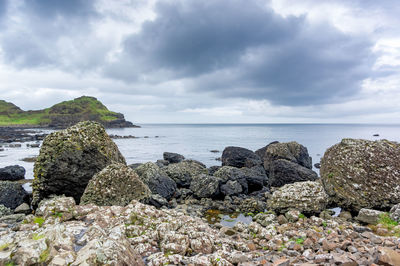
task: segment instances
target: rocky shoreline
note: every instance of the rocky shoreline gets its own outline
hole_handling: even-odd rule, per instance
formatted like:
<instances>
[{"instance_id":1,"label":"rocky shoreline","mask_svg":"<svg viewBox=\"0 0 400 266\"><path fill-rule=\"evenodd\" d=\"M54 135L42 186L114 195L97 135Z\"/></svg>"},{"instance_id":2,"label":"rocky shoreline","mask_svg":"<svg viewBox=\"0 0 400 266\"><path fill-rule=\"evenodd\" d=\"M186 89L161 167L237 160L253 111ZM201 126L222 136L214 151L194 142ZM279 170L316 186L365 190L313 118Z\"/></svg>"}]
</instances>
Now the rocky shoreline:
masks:
<instances>
[{"instance_id":1,"label":"rocky shoreline","mask_svg":"<svg viewBox=\"0 0 400 266\"><path fill-rule=\"evenodd\" d=\"M274 142L254 152L241 147L226 147L221 156L222 165L208 168L200 162L186 159L182 155L165 152L161 161L127 165L119 150L100 124L92 122L81 122L73 127L50 134L43 143L34 168L33 194L25 193L18 181L25 173L17 166L0 168L0 265L306 265L400 265L400 192L396 185L400 180L400 144L387 141L344 140L327 151L321 161L321 178L312 169L312 162L306 147L294 142L280 143ZM340 215L333 213L331 207L341 207Z\"/></svg>"}]
</instances>

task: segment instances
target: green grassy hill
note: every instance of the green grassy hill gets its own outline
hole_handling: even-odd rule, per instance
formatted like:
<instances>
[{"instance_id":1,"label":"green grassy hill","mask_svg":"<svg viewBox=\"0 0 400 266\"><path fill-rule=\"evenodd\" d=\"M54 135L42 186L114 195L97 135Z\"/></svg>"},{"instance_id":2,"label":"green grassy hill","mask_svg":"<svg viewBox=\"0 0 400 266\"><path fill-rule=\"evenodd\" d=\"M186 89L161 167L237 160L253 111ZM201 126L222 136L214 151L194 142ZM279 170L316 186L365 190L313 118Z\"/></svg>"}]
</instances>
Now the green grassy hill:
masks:
<instances>
[{"instance_id":1,"label":"green grassy hill","mask_svg":"<svg viewBox=\"0 0 400 266\"><path fill-rule=\"evenodd\" d=\"M96 121L102 124L106 127L135 127L132 123L125 120L123 114L110 111L99 101L93 97L83 96L72 100L59 103L49 108L35 111L24 111L15 105L6 101L0 100L0 126L31 127L45 127L64 128L72 125L78 122L88 120Z\"/></svg>"}]
</instances>

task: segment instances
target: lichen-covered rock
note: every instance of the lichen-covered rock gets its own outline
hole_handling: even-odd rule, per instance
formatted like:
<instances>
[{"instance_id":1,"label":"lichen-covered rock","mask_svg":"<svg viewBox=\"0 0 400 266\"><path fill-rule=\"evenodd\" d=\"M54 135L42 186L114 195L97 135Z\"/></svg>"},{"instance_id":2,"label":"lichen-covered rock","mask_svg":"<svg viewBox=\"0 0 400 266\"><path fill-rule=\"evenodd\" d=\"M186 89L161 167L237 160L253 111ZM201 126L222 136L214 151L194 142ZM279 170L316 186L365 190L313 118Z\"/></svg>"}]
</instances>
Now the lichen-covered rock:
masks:
<instances>
[{"instance_id":1,"label":"lichen-covered rock","mask_svg":"<svg viewBox=\"0 0 400 266\"><path fill-rule=\"evenodd\" d=\"M24 179L25 175L25 171L26 172L24 167L17 165L12 165L14 166L9 166L2 168L0 168L0 180L5 180L14 181Z\"/></svg>"},{"instance_id":2,"label":"lichen-covered rock","mask_svg":"<svg viewBox=\"0 0 400 266\"><path fill-rule=\"evenodd\" d=\"M33 195L32 205L36 207L41 200L53 194L72 196L78 203L91 177L110 164L116 162L126 164L125 160L115 144L107 134L103 126L95 122L81 122L70 128L52 133L46 137L42 145L39 156L37 157L34 168Z\"/></svg>"},{"instance_id":3,"label":"lichen-covered rock","mask_svg":"<svg viewBox=\"0 0 400 266\"><path fill-rule=\"evenodd\" d=\"M124 206L133 200L140 200L148 198L151 193L148 187L141 180L134 170L123 164L111 164L95 175L89 182L81 198L81 204L93 203L99 206L111 206L113 205Z\"/></svg>"},{"instance_id":4,"label":"lichen-covered rock","mask_svg":"<svg viewBox=\"0 0 400 266\"><path fill-rule=\"evenodd\" d=\"M312 158L309 156L307 148L300 144L296 142L291 142L283 143L275 142L271 143L264 148L257 151L258 154L265 153L262 157L264 165L265 170L269 173L271 164L274 161L280 159L284 159L298 164L309 169L312 169Z\"/></svg>"},{"instance_id":5,"label":"lichen-covered rock","mask_svg":"<svg viewBox=\"0 0 400 266\"><path fill-rule=\"evenodd\" d=\"M359 221L368 224L377 225L382 216L385 212L364 208L360 210L357 217L355 218Z\"/></svg>"},{"instance_id":6,"label":"lichen-covered rock","mask_svg":"<svg viewBox=\"0 0 400 266\"><path fill-rule=\"evenodd\" d=\"M286 184L289 184L297 182L308 181L315 181L318 177L317 173L299 164L283 159L278 159L271 162L270 167L268 182L271 187L280 187Z\"/></svg>"},{"instance_id":7,"label":"lichen-covered rock","mask_svg":"<svg viewBox=\"0 0 400 266\"><path fill-rule=\"evenodd\" d=\"M229 180L229 181L222 185L221 185L220 189L222 194L226 196L230 196L242 194L243 190L243 189L241 185L238 181L234 180Z\"/></svg>"},{"instance_id":8,"label":"lichen-covered rock","mask_svg":"<svg viewBox=\"0 0 400 266\"><path fill-rule=\"evenodd\" d=\"M308 181L304 182L299 182L285 185L281 187L274 192L271 197L267 202L268 208L277 212L278 213L285 213L291 209L295 209L305 214L317 214L324 210L328 206L329 199L321 183L312 181Z\"/></svg>"},{"instance_id":9,"label":"lichen-covered rock","mask_svg":"<svg viewBox=\"0 0 400 266\"><path fill-rule=\"evenodd\" d=\"M390 213L390 218L394 220L395 221L400 222L400 204L397 204L393 206L390 210L389 215Z\"/></svg>"},{"instance_id":10,"label":"lichen-covered rock","mask_svg":"<svg viewBox=\"0 0 400 266\"><path fill-rule=\"evenodd\" d=\"M0 204L0 217L12 214L12 212L10 208L8 208L2 204Z\"/></svg>"},{"instance_id":11,"label":"lichen-covered rock","mask_svg":"<svg viewBox=\"0 0 400 266\"><path fill-rule=\"evenodd\" d=\"M40 202L37 209L35 213L37 216L41 216L45 219L46 219L50 217L61 217L63 220L67 220L72 219L73 215L73 211L76 205L75 200L71 197L57 196L55 196L49 199L45 199Z\"/></svg>"},{"instance_id":12,"label":"lichen-covered rock","mask_svg":"<svg viewBox=\"0 0 400 266\"><path fill-rule=\"evenodd\" d=\"M252 151L241 147L237 147L229 146L224 149L221 160L222 160L222 166L231 166L240 168L245 167L252 167L262 165L262 162L260 157Z\"/></svg>"},{"instance_id":13,"label":"lichen-covered rock","mask_svg":"<svg viewBox=\"0 0 400 266\"><path fill-rule=\"evenodd\" d=\"M165 171L169 177L173 179L176 183L178 187L184 187L188 188L193 178L194 177L201 174L207 174L208 172L205 166L202 164L196 161L192 160L186 160L181 162L168 165L165 169Z\"/></svg>"},{"instance_id":14,"label":"lichen-covered rock","mask_svg":"<svg viewBox=\"0 0 400 266\"><path fill-rule=\"evenodd\" d=\"M168 200L170 200L175 193L177 188L175 181L170 178L167 174L154 163L149 162L144 164L143 164L136 168L135 171L139 176L142 181L147 185L153 194L158 194Z\"/></svg>"},{"instance_id":15,"label":"lichen-covered rock","mask_svg":"<svg viewBox=\"0 0 400 266\"><path fill-rule=\"evenodd\" d=\"M192 183L191 181L190 189L192 190L194 195L199 198L212 198L218 196L220 192L219 186L220 184L220 179L216 177L207 175L206 174L202 174L193 178Z\"/></svg>"},{"instance_id":16,"label":"lichen-covered rock","mask_svg":"<svg viewBox=\"0 0 400 266\"><path fill-rule=\"evenodd\" d=\"M23 203L28 199L28 194L22 186L21 184L15 182L9 181L0 181L0 204L4 205L4 206L13 210Z\"/></svg>"},{"instance_id":17,"label":"lichen-covered rock","mask_svg":"<svg viewBox=\"0 0 400 266\"><path fill-rule=\"evenodd\" d=\"M225 184L229 181L236 181L241 185L243 194L247 194L248 192L248 186L247 182L246 177L243 171L239 168L234 167L230 166L224 166L220 168L214 173L215 178L216 177L217 177L221 180L221 184ZM227 193L231 190L225 190Z\"/></svg>"},{"instance_id":18,"label":"lichen-covered rock","mask_svg":"<svg viewBox=\"0 0 400 266\"><path fill-rule=\"evenodd\" d=\"M387 209L400 201L400 144L384 140L373 141L357 139L343 139L341 142L329 148L325 153L321 161L321 167L320 172L325 189L331 198L338 206L356 213L363 208L367 208L381 210Z\"/></svg>"}]
</instances>

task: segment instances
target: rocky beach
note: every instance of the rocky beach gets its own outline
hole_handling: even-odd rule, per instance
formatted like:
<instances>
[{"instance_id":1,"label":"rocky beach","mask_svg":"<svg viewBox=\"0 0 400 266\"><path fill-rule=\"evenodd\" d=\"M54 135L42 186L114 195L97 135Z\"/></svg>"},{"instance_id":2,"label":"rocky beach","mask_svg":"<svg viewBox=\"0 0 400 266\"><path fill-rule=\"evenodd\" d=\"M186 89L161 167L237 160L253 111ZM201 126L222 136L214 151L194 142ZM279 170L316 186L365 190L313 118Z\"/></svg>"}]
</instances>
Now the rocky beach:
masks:
<instances>
[{"instance_id":1,"label":"rocky beach","mask_svg":"<svg viewBox=\"0 0 400 266\"><path fill-rule=\"evenodd\" d=\"M221 166L206 167L202 162L186 158L178 153L164 152L162 159L152 162L127 165L126 160L101 124L94 122L81 122L71 127L45 135L34 168L33 192L29 193L22 188L25 172L23 167L12 165L0 169L0 265L400 265L400 159L400 144L386 140L344 139L326 151L320 162L320 176L312 169L313 163L306 147L296 142L272 142L255 151L235 146L226 147L221 154Z\"/></svg>"}]
</instances>

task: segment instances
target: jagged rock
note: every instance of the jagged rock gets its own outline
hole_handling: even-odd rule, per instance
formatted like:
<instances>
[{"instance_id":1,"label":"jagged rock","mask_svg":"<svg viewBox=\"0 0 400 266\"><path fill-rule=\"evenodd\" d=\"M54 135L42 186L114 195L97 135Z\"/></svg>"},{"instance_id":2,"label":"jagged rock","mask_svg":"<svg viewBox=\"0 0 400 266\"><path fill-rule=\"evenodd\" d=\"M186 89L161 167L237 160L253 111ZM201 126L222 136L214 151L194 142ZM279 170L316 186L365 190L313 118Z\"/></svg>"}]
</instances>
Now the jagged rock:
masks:
<instances>
[{"instance_id":1,"label":"jagged rock","mask_svg":"<svg viewBox=\"0 0 400 266\"><path fill-rule=\"evenodd\" d=\"M165 169L165 171L169 177L173 179L176 183L178 187L184 187L188 188L193 178L194 177L201 174L208 174L206 167L202 164L196 161L192 160L186 160L179 163L176 163L168 165Z\"/></svg>"},{"instance_id":2,"label":"jagged rock","mask_svg":"<svg viewBox=\"0 0 400 266\"><path fill-rule=\"evenodd\" d=\"M371 224L375 225L378 224L379 221L384 212L381 211L364 208L360 210L357 217L355 218L359 221L367 224Z\"/></svg>"},{"instance_id":3,"label":"jagged rock","mask_svg":"<svg viewBox=\"0 0 400 266\"><path fill-rule=\"evenodd\" d=\"M148 187L141 180L135 171L123 164L111 164L95 175L89 182L81 198L81 204L93 203L99 206L109 206L113 205L124 206L133 200L140 200L148 198L151 193Z\"/></svg>"},{"instance_id":4,"label":"jagged rock","mask_svg":"<svg viewBox=\"0 0 400 266\"><path fill-rule=\"evenodd\" d=\"M73 215L73 210L76 206L75 200L71 197L59 196L53 196L53 197L46 199L42 200L39 204L37 209L35 213L37 216L41 216L45 219L49 218L50 217L62 217L64 221L65 220L68 220L72 218L74 214Z\"/></svg>"},{"instance_id":5,"label":"jagged rock","mask_svg":"<svg viewBox=\"0 0 400 266\"><path fill-rule=\"evenodd\" d=\"M328 196L325 192L323 187L320 182L307 181L305 182L299 182L285 185L281 187L275 191L267 202L268 207L278 213L285 213L291 209L295 209L305 214L318 214L324 210L328 204L329 200Z\"/></svg>"},{"instance_id":6,"label":"jagged rock","mask_svg":"<svg viewBox=\"0 0 400 266\"><path fill-rule=\"evenodd\" d=\"M230 180L225 183L226 184L221 185L220 189L222 194L226 196L229 196L242 194L243 190L242 185L236 180Z\"/></svg>"},{"instance_id":7,"label":"jagged rock","mask_svg":"<svg viewBox=\"0 0 400 266\"><path fill-rule=\"evenodd\" d=\"M32 205L36 207L40 200L54 194L72 196L78 203L91 177L110 164L116 162L126 164L125 160L115 143L108 136L103 126L95 122L81 122L67 129L52 133L45 138L34 166L33 197Z\"/></svg>"},{"instance_id":8,"label":"jagged rock","mask_svg":"<svg viewBox=\"0 0 400 266\"><path fill-rule=\"evenodd\" d=\"M191 183L190 188L192 190L194 195L199 198L213 198L219 195L220 189L219 190L220 179L216 177L207 175L205 174L201 174L195 177L194 177Z\"/></svg>"},{"instance_id":9,"label":"jagged rock","mask_svg":"<svg viewBox=\"0 0 400 266\"><path fill-rule=\"evenodd\" d=\"M12 214L12 210L9 208L8 208L2 204L0 204L0 217L1 217Z\"/></svg>"},{"instance_id":10,"label":"jagged rock","mask_svg":"<svg viewBox=\"0 0 400 266\"><path fill-rule=\"evenodd\" d=\"M247 182L248 190L249 193L263 189L263 187L268 185L268 181L269 179L263 167L261 166L255 166L250 168L244 167L240 169L243 173Z\"/></svg>"},{"instance_id":11,"label":"jagged rock","mask_svg":"<svg viewBox=\"0 0 400 266\"><path fill-rule=\"evenodd\" d=\"M273 161L270 165L269 177L268 181L270 186L275 187L280 187L286 184L289 184L297 182L306 181L313 181L317 179L318 175L313 171L294 162L283 159L278 159Z\"/></svg>"},{"instance_id":12,"label":"jagged rock","mask_svg":"<svg viewBox=\"0 0 400 266\"><path fill-rule=\"evenodd\" d=\"M225 184L229 181L236 181L241 185L243 194L247 194L248 192L248 186L245 174L240 170L242 169L230 166L224 166L220 168L214 173L214 176L220 178L221 180L221 184Z\"/></svg>"},{"instance_id":13,"label":"jagged rock","mask_svg":"<svg viewBox=\"0 0 400 266\"><path fill-rule=\"evenodd\" d=\"M165 152L163 154L163 158L164 160L169 162L170 163L177 163L181 162L186 159L185 158L184 156L177 153Z\"/></svg>"},{"instance_id":14,"label":"jagged rock","mask_svg":"<svg viewBox=\"0 0 400 266\"><path fill-rule=\"evenodd\" d=\"M149 204L156 207L157 208L161 208L163 206L167 206L169 205L167 200L163 197L158 194L151 194L147 200L145 201Z\"/></svg>"},{"instance_id":15,"label":"jagged rock","mask_svg":"<svg viewBox=\"0 0 400 266\"><path fill-rule=\"evenodd\" d=\"M274 142L261 149L256 152L260 155L264 150L264 155L261 157L263 160L265 170L269 173L271 164L274 161L280 159L284 159L300 165L309 169L312 169L312 160L308 153L307 148L300 144L296 142L290 142L284 143Z\"/></svg>"},{"instance_id":16,"label":"jagged rock","mask_svg":"<svg viewBox=\"0 0 400 266\"><path fill-rule=\"evenodd\" d=\"M25 168L21 166L17 165L12 165L14 166L9 166L2 168L0 168L0 180L5 180L14 181L24 179L25 173Z\"/></svg>"},{"instance_id":17,"label":"jagged rock","mask_svg":"<svg viewBox=\"0 0 400 266\"><path fill-rule=\"evenodd\" d=\"M221 166L220 166L212 166L208 168L208 171L210 175L215 175L213 174L221 168Z\"/></svg>"},{"instance_id":18,"label":"jagged rock","mask_svg":"<svg viewBox=\"0 0 400 266\"><path fill-rule=\"evenodd\" d=\"M135 169L135 171L139 176L142 181L148 186L152 193L158 194L163 197L167 200L170 200L174 194L176 190L176 183L162 170L154 163L149 162L144 164L143 164Z\"/></svg>"},{"instance_id":19,"label":"jagged rock","mask_svg":"<svg viewBox=\"0 0 400 266\"><path fill-rule=\"evenodd\" d=\"M395 221L400 222L400 204L397 204L393 206L390 210L389 215L390 213L390 218L394 220Z\"/></svg>"},{"instance_id":20,"label":"jagged rock","mask_svg":"<svg viewBox=\"0 0 400 266\"><path fill-rule=\"evenodd\" d=\"M252 151L244 148L230 146L225 148L222 154L222 166L231 166L239 168L245 167L249 167L250 168L254 166L258 166L263 164L262 163L261 158Z\"/></svg>"},{"instance_id":21,"label":"jagged rock","mask_svg":"<svg viewBox=\"0 0 400 266\"><path fill-rule=\"evenodd\" d=\"M329 148L325 153L321 161L321 167L320 172L325 189L331 198L338 206L356 213L363 208L382 210L386 209L400 202L400 146L398 143L385 140L372 141L356 139L343 139L341 142Z\"/></svg>"},{"instance_id":22,"label":"jagged rock","mask_svg":"<svg viewBox=\"0 0 400 266\"><path fill-rule=\"evenodd\" d=\"M0 204L4 205L4 206L13 210L20 205L25 202L28 198L28 194L24 189L21 184L10 181L0 181Z\"/></svg>"},{"instance_id":23,"label":"jagged rock","mask_svg":"<svg viewBox=\"0 0 400 266\"><path fill-rule=\"evenodd\" d=\"M144 164L142 163L132 163L134 164L130 164L127 166L134 170L140 166Z\"/></svg>"}]
</instances>

